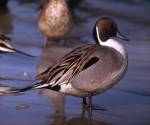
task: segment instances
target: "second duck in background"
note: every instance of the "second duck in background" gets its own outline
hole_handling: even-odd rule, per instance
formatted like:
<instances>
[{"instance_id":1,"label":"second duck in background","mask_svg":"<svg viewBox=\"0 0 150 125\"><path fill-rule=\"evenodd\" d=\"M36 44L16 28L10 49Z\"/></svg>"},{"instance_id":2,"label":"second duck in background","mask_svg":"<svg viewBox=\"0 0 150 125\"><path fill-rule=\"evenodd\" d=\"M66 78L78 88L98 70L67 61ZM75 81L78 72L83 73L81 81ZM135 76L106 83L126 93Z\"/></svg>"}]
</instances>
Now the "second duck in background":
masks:
<instances>
[{"instance_id":1,"label":"second duck in background","mask_svg":"<svg viewBox=\"0 0 150 125\"><path fill-rule=\"evenodd\" d=\"M71 31L73 23L71 13L70 11L66 0L48 0L44 6L41 11L41 13L39 17L39 23L38 21L40 31L41 31L44 36L47 42L47 40L52 41L56 42L55 41L59 42L61 40L65 40L69 35Z\"/></svg>"}]
</instances>

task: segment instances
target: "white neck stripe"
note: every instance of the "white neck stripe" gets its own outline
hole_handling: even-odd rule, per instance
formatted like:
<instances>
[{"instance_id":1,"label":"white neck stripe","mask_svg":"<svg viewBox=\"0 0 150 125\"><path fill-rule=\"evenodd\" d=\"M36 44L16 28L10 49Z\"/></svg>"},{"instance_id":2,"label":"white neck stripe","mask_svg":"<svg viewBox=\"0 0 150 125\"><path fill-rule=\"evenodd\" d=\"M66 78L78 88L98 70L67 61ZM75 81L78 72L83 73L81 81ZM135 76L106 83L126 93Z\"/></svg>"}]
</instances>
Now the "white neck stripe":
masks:
<instances>
[{"instance_id":1,"label":"white neck stripe","mask_svg":"<svg viewBox=\"0 0 150 125\"><path fill-rule=\"evenodd\" d=\"M123 46L119 43L118 39L114 38L111 38L106 41L105 42L101 41L98 27L96 25L96 33L99 44L103 46L107 46L112 48L116 50L123 55L124 58L126 54L126 52Z\"/></svg>"},{"instance_id":2,"label":"white neck stripe","mask_svg":"<svg viewBox=\"0 0 150 125\"><path fill-rule=\"evenodd\" d=\"M99 43L100 45L101 41L100 39L98 27L96 25L96 33L98 40Z\"/></svg>"}]
</instances>

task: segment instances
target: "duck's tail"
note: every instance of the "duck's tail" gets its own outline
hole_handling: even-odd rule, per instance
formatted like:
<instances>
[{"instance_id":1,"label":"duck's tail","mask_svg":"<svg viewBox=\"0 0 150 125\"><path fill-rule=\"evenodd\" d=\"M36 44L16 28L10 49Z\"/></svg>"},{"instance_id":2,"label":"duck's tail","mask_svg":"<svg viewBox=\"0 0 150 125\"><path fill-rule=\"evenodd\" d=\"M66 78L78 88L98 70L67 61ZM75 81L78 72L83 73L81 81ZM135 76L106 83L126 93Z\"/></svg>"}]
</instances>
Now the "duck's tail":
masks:
<instances>
[{"instance_id":1,"label":"duck's tail","mask_svg":"<svg viewBox=\"0 0 150 125\"><path fill-rule=\"evenodd\" d=\"M4 87L6 88L3 87L3 91L0 86L0 94L3 95L19 94L19 93L27 91L34 89L36 89L45 88L49 86L49 85L42 82L38 82L38 83L28 86L24 87L6 87L8 88Z\"/></svg>"}]
</instances>

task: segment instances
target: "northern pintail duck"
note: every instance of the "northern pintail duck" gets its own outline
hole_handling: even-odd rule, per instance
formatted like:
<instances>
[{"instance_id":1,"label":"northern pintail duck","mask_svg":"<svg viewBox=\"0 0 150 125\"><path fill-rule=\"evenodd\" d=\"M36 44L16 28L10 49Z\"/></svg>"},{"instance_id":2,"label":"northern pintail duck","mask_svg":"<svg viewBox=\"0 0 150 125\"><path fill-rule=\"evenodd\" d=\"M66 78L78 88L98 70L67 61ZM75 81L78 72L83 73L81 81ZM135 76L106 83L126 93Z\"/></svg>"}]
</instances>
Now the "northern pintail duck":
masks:
<instances>
[{"instance_id":1,"label":"northern pintail duck","mask_svg":"<svg viewBox=\"0 0 150 125\"><path fill-rule=\"evenodd\" d=\"M55 41L59 41L63 39L66 39L70 33L72 26L73 23L70 10L69 9L68 5L66 1L67 0L47 0L46 4L45 5L41 11L41 13L39 17L39 23L38 21L39 27L39 28L42 33L46 39L46 40Z\"/></svg>"},{"instance_id":2,"label":"northern pintail duck","mask_svg":"<svg viewBox=\"0 0 150 125\"><path fill-rule=\"evenodd\" d=\"M27 90L34 89L46 88L63 93L67 95L71 95L81 97L83 98L83 104L87 106L92 107L92 96L102 93L109 89L114 85L122 78L126 71L128 63L127 53L125 49L121 43L123 38L123 40L129 40L126 38L120 33L116 24L112 19L107 17L103 17L98 20L95 25L93 31L93 36L95 40L96 44L87 44L75 49L69 53L65 55L62 59L55 64L39 75L38 74L38 79L40 79L40 82L36 84L27 87L21 88L14 90L14 92L22 92ZM89 98L88 104L85 98Z\"/></svg>"},{"instance_id":3,"label":"northern pintail duck","mask_svg":"<svg viewBox=\"0 0 150 125\"><path fill-rule=\"evenodd\" d=\"M7 53L15 52L18 53L28 56L33 57L35 57L19 50L14 48L14 47L11 46L10 42L12 41L11 38L8 37L4 35L0 35L0 52Z\"/></svg>"}]
</instances>

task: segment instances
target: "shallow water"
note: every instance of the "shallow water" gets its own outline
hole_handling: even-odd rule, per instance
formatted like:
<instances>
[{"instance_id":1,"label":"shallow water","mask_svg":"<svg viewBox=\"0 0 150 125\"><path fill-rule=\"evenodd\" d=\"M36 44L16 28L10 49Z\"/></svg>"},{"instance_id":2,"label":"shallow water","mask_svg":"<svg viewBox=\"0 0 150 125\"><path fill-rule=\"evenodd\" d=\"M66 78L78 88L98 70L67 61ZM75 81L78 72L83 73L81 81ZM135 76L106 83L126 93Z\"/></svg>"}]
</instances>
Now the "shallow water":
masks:
<instances>
[{"instance_id":1,"label":"shallow water","mask_svg":"<svg viewBox=\"0 0 150 125\"><path fill-rule=\"evenodd\" d=\"M93 98L95 108L96 107L101 107L107 110L105 111L93 110L91 120L88 112L82 112L81 100L82 99L70 96L64 97L64 95L45 90L39 91L36 90L24 93L25 94L14 96L0 96L0 124L3 125L45 125L85 125L89 124L96 125L107 125L111 124L118 125L150 125L150 77L150 18L149 14L150 10L150 4L149 0L145 0L141 1L137 0L125 0L120 1L110 0L106 2L105 0L84 0L75 11L76 27L74 28L70 37L69 47L64 47L60 45L52 45L43 49L44 39L38 28L37 23L39 12L37 9L39 4L36 0L14 0L9 2L8 9L7 11L0 13L0 32L8 35L12 37L13 41L12 45L17 48L30 54L38 57L36 58L32 58L20 55L21 54L0 54L1 61L0 64L0 84L15 86L21 86L30 85L35 82L35 76L68 52L74 47L87 42L88 41L93 41L91 34L92 28L96 20L101 16L110 16L116 21L121 32L130 38L131 42L124 42L129 54L129 67L125 76L115 87L101 95L99 95Z\"/></svg>"}]
</instances>

